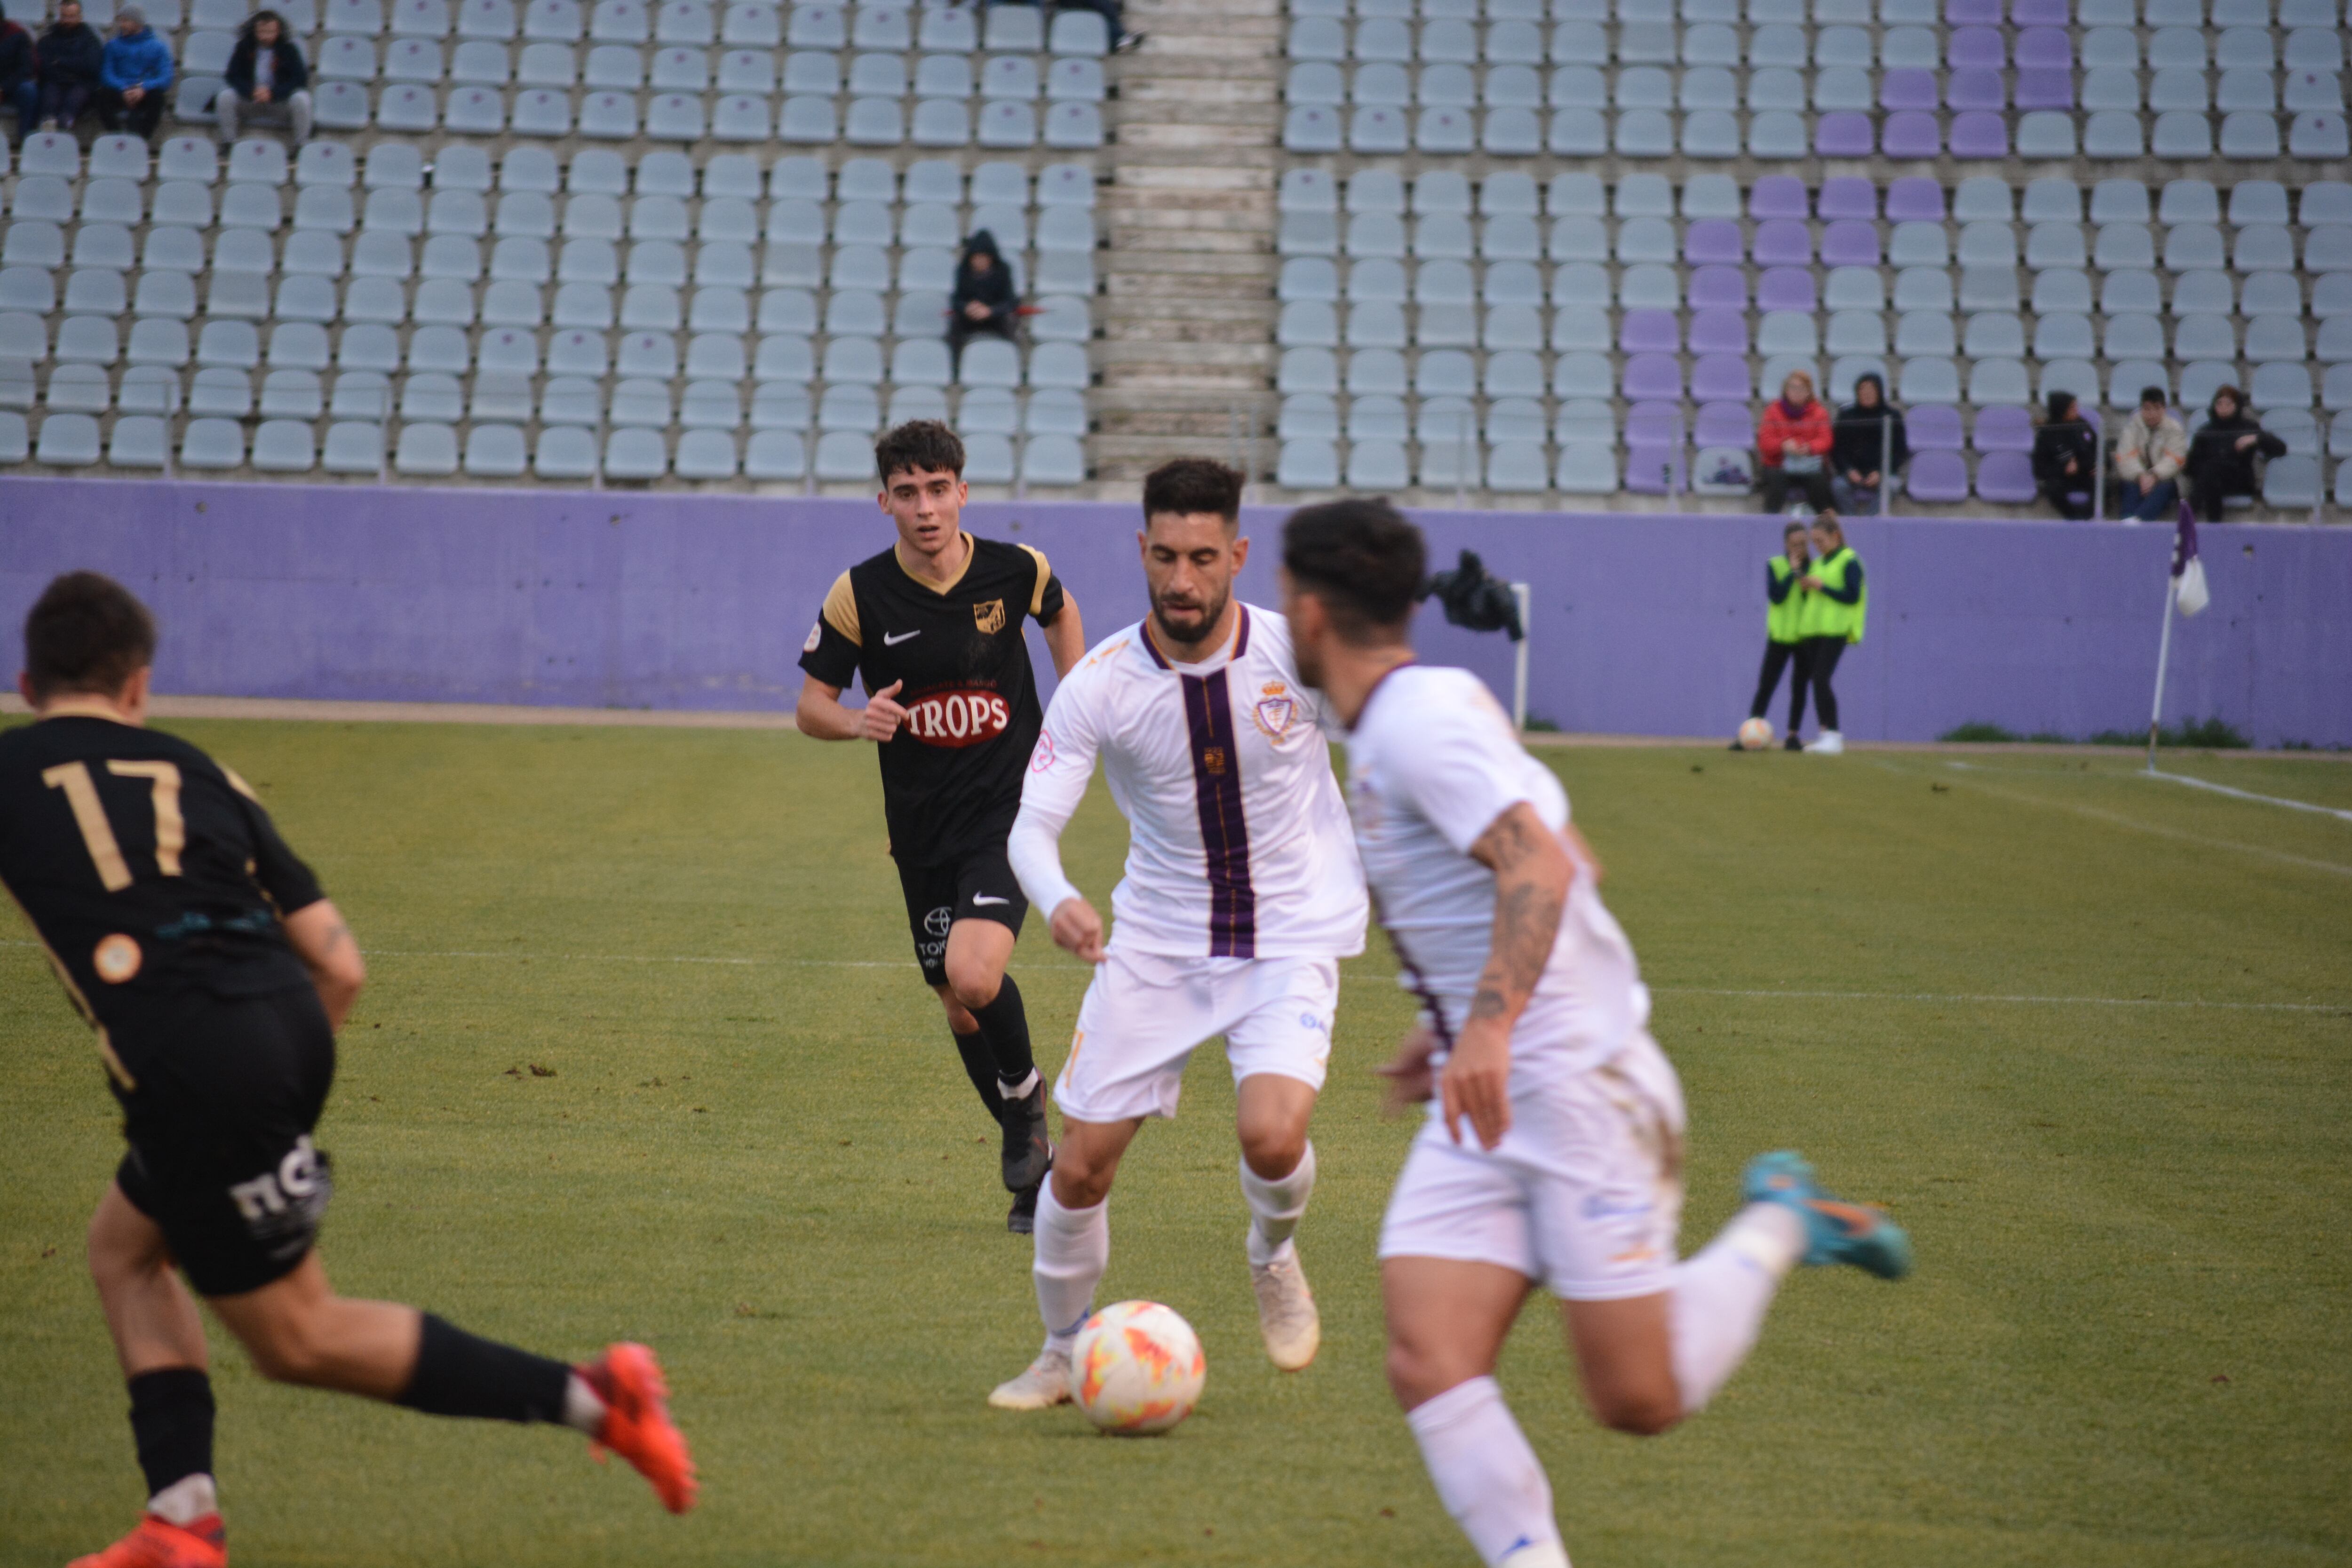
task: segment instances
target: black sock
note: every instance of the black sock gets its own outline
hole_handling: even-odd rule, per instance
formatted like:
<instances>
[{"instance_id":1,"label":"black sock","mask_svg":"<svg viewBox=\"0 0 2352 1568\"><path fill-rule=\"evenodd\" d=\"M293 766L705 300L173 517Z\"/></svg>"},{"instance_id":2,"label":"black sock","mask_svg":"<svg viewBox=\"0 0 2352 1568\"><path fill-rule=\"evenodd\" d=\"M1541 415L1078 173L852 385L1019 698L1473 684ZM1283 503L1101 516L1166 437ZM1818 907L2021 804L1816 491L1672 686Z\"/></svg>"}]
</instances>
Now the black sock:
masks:
<instances>
[{"instance_id":1,"label":"black sock","mask_svg":"<svg viewBox=\"0 0 2352 1568\"><path fill-rule=\"evenodd\" d=\"M139 1460L151 1498L191 1475L212 1473L215 1406L207 1374L202 1370L183 1367L144 1373L127 1380L131 1401L130 1415Z\"/></svg>"},{"instance_id":2,"label":"black sock","mask_svg":"<svg viewBox=\"0 0 2352 1568\"><path fill-rule=\"evenodd\" d=\"M994 1060L984 1034L977 1030L971 1033L954 1033L952 1037L963 1066L973 1087L992 1119L1001 1122L1003 1099L998 1091Z\"/></svg>"},{"instance_id":3,"label":"black sock","mask_svg":"<svg viewBox=\"0 0 2352 1568\"><path fill-rule=\"evenodd\" d=\"M1010 974L1003 977L995 998L983 1007L969 1009L981 1026L992 1056L995 1079L1005 1088L1019 1086L1035 1070L1022 994Z\"/></svg>"},{"instance_id":4,"label":"black sock","mask_svg":"<svg viewBox=\"0 0 2352 1568\"><path fill-rule=\"evenodd\" d=\"M563 1416L572 1369L565 1363L474 1336L429 1313L425 1314L417 1360L408 1386L396 1403L432 1415L525 1422L560 1423Z\"/></svg>"}]
</instances>

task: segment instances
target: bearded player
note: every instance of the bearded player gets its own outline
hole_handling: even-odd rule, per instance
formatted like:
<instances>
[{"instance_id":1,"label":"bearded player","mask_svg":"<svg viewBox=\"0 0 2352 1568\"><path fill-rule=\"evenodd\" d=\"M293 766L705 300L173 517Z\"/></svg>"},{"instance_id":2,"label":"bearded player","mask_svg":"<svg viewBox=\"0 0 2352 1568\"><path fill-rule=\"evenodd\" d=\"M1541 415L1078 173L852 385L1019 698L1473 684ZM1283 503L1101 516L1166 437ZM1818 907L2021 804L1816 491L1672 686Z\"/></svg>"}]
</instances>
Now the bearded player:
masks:
<instances>
[{"instance_id":1,"label":"bearded player","mask_svg":"<svg viewBox=\"0 0 2352 1568\"><path fill-rule=\"evenodd\" d=\"M1108 1196L1123 1153L1147 1118L1174 1116L1185 1062L1199 1043L1222 1034L1236 1084L1241 1187L1251 1216L1245 1247L1266 1350L1276 1367L1294 1372L1311 1363L1319 1343L1319 1318L1293 1240L1317 1174L1307 1125L1328 1063L1339 958L1363 950L1366 901L1317 700L1299 687L1284 618L1233 599L1230 585L1249 554L1237 526L1243 476L1207 459L1178 459L1148 476L1139 541L1151 614L1108 638L1058 687L1035 750L1010 845L1013 868L1061 947L1097 965L1055 1093L1064 1133L1035 1225L1034 1278L1046 1342L1033 1364L990 1396L999 1408L1044 1409L1070 1398L1070 1350L1108 1258ZM1125 875L1112 895L1116 921L1107 944L1101 917L1062 870L1057 838L1085 794L1098 757L1132 832Z\"/></svg>"},{"instance_id":2,"label":"bearded player","mask_svg":"<svg viewBox=\"0 0 2352 1568\"><path fill-rule=\"evenodd\" d=\"M1304 508L1285 528L1284 595L1300 672L1348 731L1350 805L1364 870L1423 1017L1388 1072L1398 1101L1434 1100L1393 1192L1380 1243L1391 1380L1443 1501L1488 1565L1568 1568L1543 1468L1508 1411L1493 1374L1504 1339L1535 1283L1559 1296L1589 1405L1601 1422L1622 1432L1654 1435L1704 1406L1751 1349L1780 1279L1795 1264L1848 1263L1891 1279L1910 1269L1908 1237L1877 1211L1830 1200L1796 1153L1766 1153L1747 1168L1744 1208L1704 1251L1676 1261L1685 1113L1677 1076L1647 1031L1648 1001L1628 941L1598 896L1599 869L1574 828L1559 779L1523 751L1498 704L1467 670L1415 666L1407 633L1426 566L1420 533L1383 500Z\"/></svg>"},{"instance_id":3,"label":"bearded player","mask_svg":"<svg viewBox=\"0 0 2352 1568\"><path fill-rule=\"evenodd\" d=\"M0 735L0 879L29 919L70 999L91 1027L122 1113L127 1152L89 1227L88 1259L131 1398L130 1419L149 1495L143 1519L129 1535L72 1568L224 1568L227 1553L213 1467L214 1405L200 1295L267 1379L371 1397L435 1415L570 1425L631 1460L675 1512L692 1506L697 1484L685 1443L667 1415L665 1382L649 1349L621 1343L580 1369L479 1338L408 1306L341 1297L331 1288L314 1246L332 1190L326 1156L311 1141L334 1074L335 1037L365 979L361 955L341 917L242 779L184 741L143 728L156 629L144 605L110 579L77 572L54 580L27 616L20 689L39 721Z\"/></svg>"},{"instance_id":4,"label":"bearded player","mask_svg":"<svg viewBox=\"0 0 2352 1568\"><path fill-rule=\"evenodd\" d=\"M921 974L940 997L964 1069L1002 1136L1001 1179L1013 1196L1007 1228L1027 1234L1052 1151L1046 1130L1045 1085L1034 1066L1021 992L1005 970L1028 905L1005 858L1005 838L1019 807L1023 768L1038 733L1041 711L1023 626L1032 617L1042 626L1058 674L1066 674L1086 647L1079 612L1038 550L974 537L959 527L967 495L962 443L943 423L919 420L893 427L876 446L881 507L898 529L894 545L843 573L831 587L799 661L807 674L796 705L797 727L818 739L877 742L889 839ZM862 680L869 700L858 710L839 701L852 679Z\"/></svg>"}]
</instances>

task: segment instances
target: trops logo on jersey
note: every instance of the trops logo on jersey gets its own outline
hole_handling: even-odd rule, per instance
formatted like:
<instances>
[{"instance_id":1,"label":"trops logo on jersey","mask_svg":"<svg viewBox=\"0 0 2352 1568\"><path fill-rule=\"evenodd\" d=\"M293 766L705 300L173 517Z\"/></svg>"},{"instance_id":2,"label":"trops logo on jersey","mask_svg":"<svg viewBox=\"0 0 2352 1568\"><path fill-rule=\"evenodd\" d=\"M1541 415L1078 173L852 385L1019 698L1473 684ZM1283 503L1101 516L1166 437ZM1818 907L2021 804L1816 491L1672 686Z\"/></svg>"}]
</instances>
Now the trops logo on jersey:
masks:
<instances>
[{"instance_id":1,"label":"trops logo on jersey","mask_svg":"<svg viewBox=\"0 0 2352 1568\"><path fill-rule=\"evenodd\" d=\"M992 690L961 688L929 693L907 706L907 730L925 744L958 749L992 740L1004 733L1010 723L1010 709L1005 698Z\"/></svg>"},{"instance_id":2,"label":"trops logo on jersey","mask_svg":"<svg viewBox=\"0 0 2352 1568\"><path fill-rule=\"evenodd\" d=\"M1006 623L1006 611L1004 602L1002 598L973 605L976 629L982 635L992 635L1002 630Z\"/></svg>"}]
</instances>

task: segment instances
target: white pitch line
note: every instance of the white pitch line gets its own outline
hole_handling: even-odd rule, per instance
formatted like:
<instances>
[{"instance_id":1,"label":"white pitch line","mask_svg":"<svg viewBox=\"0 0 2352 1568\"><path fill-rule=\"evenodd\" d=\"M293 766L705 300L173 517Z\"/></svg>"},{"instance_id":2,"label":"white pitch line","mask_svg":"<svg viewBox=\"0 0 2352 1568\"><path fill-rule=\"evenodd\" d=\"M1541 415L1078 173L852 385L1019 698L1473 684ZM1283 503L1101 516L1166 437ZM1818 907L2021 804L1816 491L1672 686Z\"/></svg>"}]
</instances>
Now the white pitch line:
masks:
<instances>
[{"instance_id":1,"label":"white pitch line","mask_svg":"<svg viewBox=\"0 0 2352 1568\"><path fill-rule=\"evenodd\" d=\"M2138 776L2165 780L2236 798L2330 816L2352 823L2352 810L2326 807L2315 804L2283 797L2271 796L2188 775L2176 774L2151 768L2141 771Z\"/></svg>"},{"instance_id":2,"label":"white pitch line","mask_svg":"<svg viewBox=\"0 0 2352 1568\"><path fill-rule=\"evenodd\" d=\"M1971 788L1997 798L2070 813L2137 831L2210 848L2225 849L2352 879L2352 865L2296 855L2265 847L2211 837L2142 821L2091 806L2047 800L1970 779ZM2032 770L1996 770L1956 761L1944 763L1947 769L1979 773L2000 772L2023 774ZM1911 770L1881 763L1890 771L1920 776ZM2052 774L2058 777L2079 776L2071 774Z\"/></svg>"}]
</instances>

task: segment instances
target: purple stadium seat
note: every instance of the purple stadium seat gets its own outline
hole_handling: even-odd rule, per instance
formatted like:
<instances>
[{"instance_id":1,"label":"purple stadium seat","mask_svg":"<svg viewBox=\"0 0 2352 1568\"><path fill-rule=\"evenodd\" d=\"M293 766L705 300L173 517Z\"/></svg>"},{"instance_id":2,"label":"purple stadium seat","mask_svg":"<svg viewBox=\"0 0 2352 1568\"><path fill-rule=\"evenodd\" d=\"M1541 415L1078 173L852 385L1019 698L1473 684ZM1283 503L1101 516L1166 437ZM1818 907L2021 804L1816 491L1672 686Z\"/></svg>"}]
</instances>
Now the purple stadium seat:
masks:
<instances>
[{"instance_id":1,"label":"purple stadium seat","mask_svg":"<svg viewBox=\"0 0 2352 1568\"><path fill-rule=\"evenodd\" d=\"M1844 110L1822 114L1816 123L1814 142L1817 154L1827 157L1859 158L1870 156L1874 147L1870 115L1862 111Z\"/></svg>"},{"instance_id":2,"label":"purple stadium seat","mask_svg":"<svg viewBox=\"0 0 2352 1568\"><path fill-rule=\"evenodd\" d=\"M2006 44L2002 35L1997 28L1990 26L1955 26L1948 37L1946 49L1948 67L1953 69L1976 68L2002 69L2008 65Z\"/></svg>"},{"instance_id":3,"label":"purple stadium seat","mask_svg":"<svg viewBox=\"0 0 2352 1568\"><path fill-rule=\"evenodd\" d=\"M2017 72L2015 100L2018 109L2071 110L2076 106L2074 75L2070 68L2021 67Z\"/></svg>"},{"instance_id":4,"label":"purple stadium seat","mask_svg":"<svg viewBox=\"0 0 2352 1568\"><path fill-rule=\"evenodd\" d=\"M1956 26L1964 25L1998 26L2003 20L2000 0L1945 0L1945 20L1948 25Z\"/></svg>"},{"instance_id":5,"label":"purple stadium seat","mask_svg":"<svg viewBox=\"0 0 2352 1568\"><path fill-rule=\"evenodd\" d=\"M1846 219L1874 220L1878 215L1877 189L1866 177L1839 176L1824 179L1818 203L1819 216L1826 220Z\"/></svg>"},{"instance_id":6,"label":"purple stadium seat","mask_svg":"<svg viewBox=\"0 0 2352 1568\"><path fill-rule=\"evenodd\" d=\"M1822 261L1826 266L1851 266L1877 267L1881 261L1880 244L1874 222L1856 219L1844 219L1827 224L1822 238Z\"/></svg>"},{"instance_id":7,"label":"purple stadium seat","mask_svg":"<svg viewBox=\"0 0 2352 1568\"><path fill-rule=\"evenodd\" d=\"M1958 451L1921 450L1915 452L1909 466L1906 485L1907 493L1915 500L1935 503L1952 503L1965 500L1969 493L1969 475L1965 459Z\"/></svg>"},{"instance_id":8,"label":"purple stadium seat","mask_svg":"<svg viewBox=\"0 0 2352 1568\"><path fill-rule=\"evenodd\" d=\"M1979 410L1970 443L1979 452L2024 454L2030 453L2033 445L2034 432L2030 415L2024 408L2011 405L1995 405Z\"/></svg>"},{"instance_id":9,"label":"purple stadium seat","mask_svg":"<svg viewBox=\"0 0 2352 1568\"><path fill-rule=\"evenodd\" d=\"M2028 455L2011 451L1990 452L1980 458L1976 478L1976 492L1980 499L1996 503L2015 504L2031 503L2038 493Z\"/></svg>"},{"instance_id":10,"label":"purple stadium seat","mask_svg":"<svg viewBox=\"0 0 2352 1568\"><path fill-rule=\"evenodd\" d=\"M1795 310L1810 312L1818 309L1815 276L1809 266L1770 268L1760 274L1758 291L1758 308L1763 310Z\"/></svg>"},{"instance_id":11,"label":"purple stadium seat","mask_svg":"<svg viewBox=\"0 0 2352 1568\"><path fill-rule=\"evenodd\" d=\"M1675 311L1662 310L1630 310L1623 312L1619 332L1618 345L1621 351L1629 354L1674 354L1680 350L1680 327Z\"/></svg>"},{"instance_id":12,"label":"purple stadium seat","mask_svg":"<svg viewBox=\"0 0 2352 1568\"><path fill-rule=\"evenodd\" d=\"M1903 110L1887 114L1885 126L1884 153L1890 158L1911 159L1932 159L1939 156L1943 150L1942 129L1936 114L1916 110Z\"/></svg>"},{"instance_id":13,"label":"purple stadium seat","mask_svg":"<svg viewBox=\"0 0 2352 1568\"><path fill-rule=\"evenodd\" d=\"M1739 226L1736 221L1726 219L1701 219L1689 224L1683 246L1683 255L1685 261L1694 264L1719 264L1736 266L1744 259L1744 241Z\"/></svg>"},{"instance_id":14,"label":"purple stadium seat","mask_svg":"<svg viewBox=\"0 0 2352 1568\"><path fill-rule=\"evenodd\" d=\"M1684 467L1684 448L1679 445L1635 445L1629 441L1623 486L1629 492L1660 494L1677 492L1687 488Z\"/></svg>"},{"instance_id":15,"label":"purple stadium seat","mask_svg":"<svg viewBox=\"0 0 2352 1568\"><path fill-rule=\"evenodd\" d=\"M1750 346L1745 310L1700 308L1693 310L1687 344L1693 353L1700 355L1720 353L1745 354Z\"/></svg>"},{"instance_id":16,"label":"purple stadium seat","mask_svg":"<svg viewBox=\"0 0 2352 1568\"><path fill-rule=\"evenodd\" d=\"M1961 110L2000 110L2008 107L2008 97L2003 77L2000 69L1976 68L1954 68L1948 82L1948 96L1950 108Z\"/></svg>"},{"instance_id":17,"label":"purple stadium seat","mask_svg":"<svg viewBox=\"0 0 2352 1568\"><path fill-rule=\"evenodd\" d=\"M1738 266L1699 266L1692 271L1686 296L1694 309L1726 309L1745 310L1748 299L1744 268Z\"/></svg>"},{"instance_id":18,"label":"purple stadium seat","mask_svg":"<svg viewBox=\"0 0 2352 1568\"><path fill-rule=\"evenodd\" d=\"M2013 25L2020 26L2068 26L2072 20L2069 12L2068 0L2011 0L2011 19Z\"/></svg>"},{"instance_id":19,"label":"purple stadium seat","mask_svg":"<svg viewBox=\"0 0 2352 1568\"><path fill-rule=\"evenodd\" d=\"M1881 108L1888 110L1932 110L1939 107L1939 93L1935 72L1930 70L1913 68L1893 68L1883 72L1879 100Z\"/></svg>"},{"instance_id":20,"label":"purple stadium seat","mask_svg":"<svg viewBox=\"0 0 2352 1568\"><path fill-rule=\"evenodd\" d=\"M1948 405L1920 405L1906 411L1908 441L1916 452L1959 451L1963 444L1963 433L1958 407Z\"/></svg>"},{"instance_id":21,"label":"purple stadium seat","mask_svg":"<svg viewBox=\"0 0 2352 1568\"><path fill-rule=\"evenodd\" d=\"M1953 157L1967 159L2000 159L2009 156L2008 125L2004 115L1988 111L1956 113L1951 126L1949 146Z\"/></svg>"},{"instance_id":22,"label":"purple stadium seat","mask_svg":"<svg viewBox=\"0 0 2352 1568\"><path fill-rule=\"evenodd\" d=\"M1680 445L1685 437L1679 402L1636 402L1629 408L1624 429L1625 443L1628 447Z\"/></svg>"},{"instance_id":23,"label":"purple stadium seat","mask_svg":"<svg viewBox=\"0 0 2352 1568\"><path fill-rule=\"evenodd\" d=\"M1697 358L1694 363L1691 388L1693 397L1703 402L1735 402L1743 404L1754 393L1746 354L1706 354Z\"/></svg>"},{"instance_id":24,"label":"purple stadium seat","mask_svg":"<svg viewBox=\"0 0 2352 1568\"><path fill-rule=\"evenodd\" d=\"M1749 193L1748 213L1752 219L1794 218L1801 219L1811 215L1807 188L1801 179L1790 174L1759 175Z\"/></svg>"},{"instance_id":25,"label":"purple stadium seat","mask_svg":"<svg viewBox=\"0 0 2352 1568\"><path fill-rule=\"evenodd\" d=\"M1756 226L1753 258L1759 266L1810 266L1813 258L1811 237L1808 226L1800 219L1767 219Z\"/></svg>"},{"instance_id":26,"label":"purple stadium seat","mask_svg":"<svg viewBox=\"0 0 2352 1568\"><path fill-rule=\"evenodd\" d=\"M2071 31L2062 26L2033 26L2024 28L2017 35L2015 58L2021 65L2030 62L2036 68L2072 68L2074 57Z\"/></svg>"},{"instance_id":27,"label":"purple stadium seat","mask_svg":"<svg viewBox=\"0 0 2352 1568\"><path fill-rule=\"evenodd\" d=\"M1730 401L1702 402L1696 422L1695 432L1696 443L1703 447L1746 447L1753 443L1758 423L1745 402Z\"/></svg>"},{"instance_id":28,"label":"purple stadium seat","mask_svg":"<svg viewBox=\"0 0 2352 1568\"><path fill-rule=\"evenodd\" d=\"M1675 355L1662 353L1640 353L1628 357L1621 381L1621 393L1628 399L1679 400L1684 394L1681 367Z\"/></svg>"},{"instance_id":29,"label":"purple stadium seat","mask_svg":"<svg viewBox=\"0 0 2352 1568\"><path fill-rule=\"evenodd\" d=\"M1906 176L1894 180L1888 187L1885 216L1891 221L1944 221L1947 212L1943 186L1937 179L1926 176Z\"/></svg>"}]
</instances>

